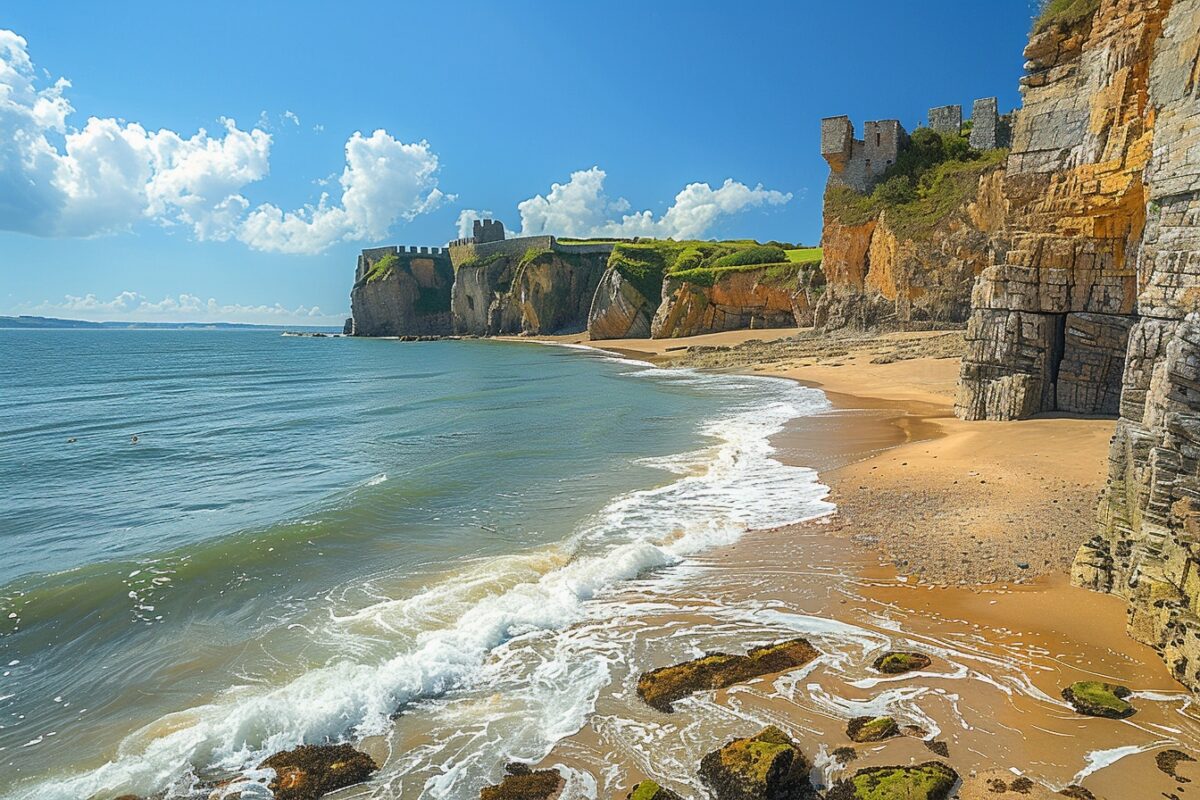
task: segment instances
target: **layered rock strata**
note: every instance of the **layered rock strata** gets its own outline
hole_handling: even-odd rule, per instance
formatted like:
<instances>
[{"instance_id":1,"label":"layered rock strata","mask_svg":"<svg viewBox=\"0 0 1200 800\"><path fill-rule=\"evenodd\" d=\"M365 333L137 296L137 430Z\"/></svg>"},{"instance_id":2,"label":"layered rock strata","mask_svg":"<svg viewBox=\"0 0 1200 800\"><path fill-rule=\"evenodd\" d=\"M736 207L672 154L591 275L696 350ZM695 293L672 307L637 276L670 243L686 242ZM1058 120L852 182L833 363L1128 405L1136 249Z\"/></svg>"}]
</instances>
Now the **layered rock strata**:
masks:
<instances>
[{"instance_id":1,"label":"layered rock strata","mask_svg":"<svg viewBox=\"0 0 1200 800\"><path fill-rule=\"evenodd\" d=\"M812 324L812 306L808 289L795 284L795 274L789 275L785 278L773 278L770 266L758 269L720 273L710 284L669 277L664 280L661 302L651 321L649 334L653 338L675 338L732 330L807 326Z\"/></svg>"},{"instance_id":2,"label":"layered rock strata","mask_svg":"<svg viewBox=\"0 0 1200 800\"><path fill-rule=\"evenodd\" d=\"M450 297L454 276L448 255L399 253L398 248L381 248L365 251L360 258L356 281L351 292L352 315L346 332L358 336L446 335L452 333L453 326L450 310ZM375 270L382 263L383 269Z\"/></svg>"},{"instance_id":3,"label":"layered rock strata","mask_svg":"<svg viewBox=\"0 0 1200 800\"><path fill-rule=\"evenodd\" d=\"M1151 65L1170 1L1102 0L1096 13L1069 27L1053 26L1032 36L1025 52L1029 73L1022 80L1023 106L1017 114L1003 185L1005 221L992 242L997 261L983 272L975 286L956 413L965 419L1014 419L1053 409L1085 414L1114 414L1121 370L1138 289L1137 255L1146 225L1146 187L1142 179L1156 145L1157 100L1151 88Z\"/></svg>"}]
</instances>

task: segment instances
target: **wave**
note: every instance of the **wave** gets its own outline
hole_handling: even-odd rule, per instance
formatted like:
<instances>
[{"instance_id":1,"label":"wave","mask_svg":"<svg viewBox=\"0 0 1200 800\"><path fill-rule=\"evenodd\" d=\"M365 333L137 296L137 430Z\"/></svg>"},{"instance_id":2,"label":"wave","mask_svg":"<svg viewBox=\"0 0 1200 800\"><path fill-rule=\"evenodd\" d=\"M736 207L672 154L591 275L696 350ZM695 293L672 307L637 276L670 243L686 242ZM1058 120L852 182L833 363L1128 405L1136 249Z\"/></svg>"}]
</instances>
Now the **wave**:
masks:
<instances>
[{"instance_id":1,"label":"wave","mask_svg":"<svg viewBox=\"0 0 1200 800\"><path fill-rule=\"evenodd\" d=\"M12 800L64 800L101 794L186 792L199 774L245 772L268 754L306 742L353 740L388 733L398 712L418 700L435 698L493 674L498 648L519 638L567 629L587 619L587 602L628 580L680 564L689 556L737 540L746 530L778 527L830 513L833 509L814 470L780 464L768 439L790 419L825 409L823 394L779 379L642 369L642 362L625 361L635 369L626 376L687 383L702 391L705 385L719 383L745 392L746 402L702 427L714 444L691 453L640 462L674 473L678 477L666 486L620 495L560 544L526 553L482 560L410 597L384 598L348 613L333 613L314 637L345 641L341 657L276 686L246 685L232 686L207 703L162 717L123 739L112 761L91 770L21 788L6 796ZM538 752L582 725L606 679L602 664L571 689L577 694L559 724L535 726L523 748ZM550 708L557 681L536 684L530 707ZM381 657L377 645L380 639L393 642L392 651ZM368 486L387 480L380 474Z\"/></svg>"}]
</instances>

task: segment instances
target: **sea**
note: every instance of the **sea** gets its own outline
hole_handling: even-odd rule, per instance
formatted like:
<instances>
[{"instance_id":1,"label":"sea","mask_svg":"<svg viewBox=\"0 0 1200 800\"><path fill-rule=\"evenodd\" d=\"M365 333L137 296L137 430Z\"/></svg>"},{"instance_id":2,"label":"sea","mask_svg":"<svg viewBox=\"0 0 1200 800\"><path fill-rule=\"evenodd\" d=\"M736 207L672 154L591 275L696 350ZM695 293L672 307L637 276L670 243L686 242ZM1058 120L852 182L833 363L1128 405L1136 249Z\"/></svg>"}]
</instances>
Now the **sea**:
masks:
<instances>
[{"instance_id":1,"label":"sea","mask_svg":"<svg viewBox=\"0 0 1200 800\"><path fill-rule=\"evenodd\" d=\"M350 742L373 751L407 781L368 785L356 796L474 798L512 757L535 761L586 724L613 669L629 665L628 640L596 622L604 600L633 582L670 584L697 557L738 540L745 532L821 517L833 509L815 471L782 463L770 441L789 421L828 409L822 392L780 379L660 369L595 349L521 342L475 341L418 342L281 335L278 331L0 330L0 797L4 800L223 796L214 783L239 775L260 778L263 757L305 743ZM242 798L268 797L261 783L242 783Z\"/></svg>"}]
</instances>

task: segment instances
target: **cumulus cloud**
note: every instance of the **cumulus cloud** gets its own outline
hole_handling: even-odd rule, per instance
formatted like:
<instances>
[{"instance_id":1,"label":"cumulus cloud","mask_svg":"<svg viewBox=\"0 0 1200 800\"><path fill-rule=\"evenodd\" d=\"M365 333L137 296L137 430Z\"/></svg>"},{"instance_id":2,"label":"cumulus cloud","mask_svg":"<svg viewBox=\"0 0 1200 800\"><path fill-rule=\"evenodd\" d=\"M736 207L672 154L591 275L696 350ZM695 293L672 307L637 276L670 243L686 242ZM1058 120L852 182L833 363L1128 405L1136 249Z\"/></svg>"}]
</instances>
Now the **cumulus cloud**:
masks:
<instances>
[{"instance_id":1,"label":"cumulus cloud","mask_svg":"<svg viewBox=\"0 0 1200 800\"><path fill-rule=\"evenodd\" d=\"M573 172L566 184L553 183L546 196L538 195L518 204L523 235L550 234L583 237L607 236L620 237L640 236L678 239L703 237L720 218L757 207L783 205L792 199L792 194L766 189L760 184L753 188L729 178L715 191L707 182L688 183L675 197L673 204L659 217L649 210L630 212L630 203L623 198L609 198L604 190L605 171L595 166L590 169Z\"/></svg>"},{"instance_id":2,"label":"cumulus cloud","mask_svg":"<svg viewBox=\"0 0 1200 800\"><path fill-rule=\"evenodd\" d=\"M222 130L213 135L203 129L188 137L167 129L151 131L135 122L91 116L80 130L67 123L74 110L66 94L72 83L63 78L41 88L24 37L0 28L0 229L51 237L82 237L125 231L144 219L165 226L183 226L199 241L236 238L257 249L291 253L316 253L345 238L383 238L393 224L433 209L447 199L437 187L438 159L426 142L403 144L380 129L367 138L356 132L347 142L340 203L323 194L318 204L287 212L268 202L252 209L244 189L268 175L272 137L267 131L265 111L260 125L243 131L233 119L221 119ZM299 117L287 110L281 120L299 126Z\"/></svg>"},{"instance_id":3,"label":"cumulus cloud","mask_svg":"<svg viewBox=\"0 0 1200 800\"><path fill-rule=\"evenodd\" d=\"M342 192L340 204L331 204L328 194L323 193L317 205L286 212L272 204L263 204L249 214L237 236L255 249L291 253L317 252L340 240L354 238L380 239L399 220L410 220L439 206L450 198L437 189L438 158L425 141L412 144L401 143L383 130L376 130L369 138L356 132L346 143L346 165L340 179Z\"/></svg>"},{"instance_id":4,"label":"cumulus cloud","mask_svg":"<svg viewBox=\"0 0 1200 800\"><path fill-rule=\"evenodd\" d=\"M342 323L345 315L326 314L318 307L301 305L295 308L287 308L278 303L253 305L221 303L214 298L205 299L194 294L184 293L155 300L134 291L124 291L108 299L99 298L95 294L67 295L59 302L48 301L20 307L17 313L45 316L67 316L71 318L98 321L165 322L235 322L265 324L330 325Z\"/></svg>"}]
</instances>

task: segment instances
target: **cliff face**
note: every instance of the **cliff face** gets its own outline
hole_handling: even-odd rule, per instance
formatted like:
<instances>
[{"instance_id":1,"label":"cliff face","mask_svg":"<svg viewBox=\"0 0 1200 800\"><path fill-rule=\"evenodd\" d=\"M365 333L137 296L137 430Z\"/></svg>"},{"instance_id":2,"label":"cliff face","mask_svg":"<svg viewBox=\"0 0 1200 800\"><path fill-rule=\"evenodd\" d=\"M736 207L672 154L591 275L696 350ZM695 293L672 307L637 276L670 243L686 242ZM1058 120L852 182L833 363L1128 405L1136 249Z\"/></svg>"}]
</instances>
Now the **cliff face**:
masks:
<instances>
[{"instance_id":1,"label":"cliff face","mask_svg":"<svg viewBox=\"0 0 1200 800\"><path fill-rule=\"evenodd\" d=\"M647 298L631 281L627 279L614 267L610 267L604 272L592 301L587 320L587 329L591 340L627 338L648 338L651 334L651 324L656 308L656 303Z\"/></svg>"},{"instance_id":2,"label":"cliff face","mask_svg":"<svg viewBox=\"0 0 1200 800\"><path fill-rule=\"evenodd\" d=\"M571 254L548 250L517 255L504 253L460 265L456 273L451 302L455 332L477 335L522 334L540 335L568 331L582 331L587 325L588 313L605 267L608 254Z\"/></svg>"},{"instance_id":3,"label":"cliff face","mask_svg":"<svg viewBox=\"0 0 1200 800\"><path fill-rule=\"evenodd\" d=\"M1146 222L1143 174L1151 155L1156 111L1150 97L1151 61L1170 0L1102 0L1096 13L1068 27L1054 26L1032 36L1025 52L1029 74L1022 79L1023 105L1017 115L1002 189L1006 212L1002 228L993 241L997 258L975 284L956 413L966 419L1013 419L1052 409L1086 413L1114 413L1116 377L1121 371L1137 290L1135 259Z\"/></svg>"},{"instance_id":4,"label":"cliff face","mask_svg":"<svg viewBox=\"0 0 1200 800\"><path fill-rule=\"evenodd\" d=\"M1071 576L1078 584L1124 596L1129 602L1129 630L1134 637L1158 649L1179 680L1200 691L1200 496L1200 133L1200 0L1173 0L1145 12L1145 25L1156 32L1145 86L1153 125L1153 153L1144 172L1145 218L1141 244L1136 249L1137 320L1130 333L1117 428L1110 447L1108 484L1099 511L1100 532L1081 549Z\"/></svg>"},{"instance_id":5,"label":"cliff face","mask_svg":"<svg viewBox=\"0 0 1200 800\"><path fill-rule=\"evenodd\" d=\"M383 269L371 271L380 261L369 262L359 272L364 273L351 290L352 334L359 336L445 335L452 332L450 298L453 275L447 259L391 256Z\"/></svg>"},{"instance_id":6,"label":"cliff face","mask_svg":"<svg viewBox=\"0 0 1200 800\"><path fill-rule=\"evenodd\" d=\"M650 328L651 338L676 338L737 329L778 328L813 324L807 290L795 284L796 272L786 276L773 277L771 267L720 273L710 285L669 277L664 281L662 302L654 315Z\"/></svg>"},{"instance_id":7,"label":"cliff face","mask_svg":"<svg viewBox=\"0 0 1200 800\"><path fill-rule=\"evenodd\" d=\"M822 238L827 288L816 309L816 325L828 328L920 327L929 324L964 323L969 316L971 287L976 276L990 263L989 240L1003 222L1002 170L997 167L984 167L981 174L968 177L972 184L964 196L927 228L914 230L912 225L897 224L887 209L865 220L846 219L828 193Z\"/></svg>"}]
</instances>

